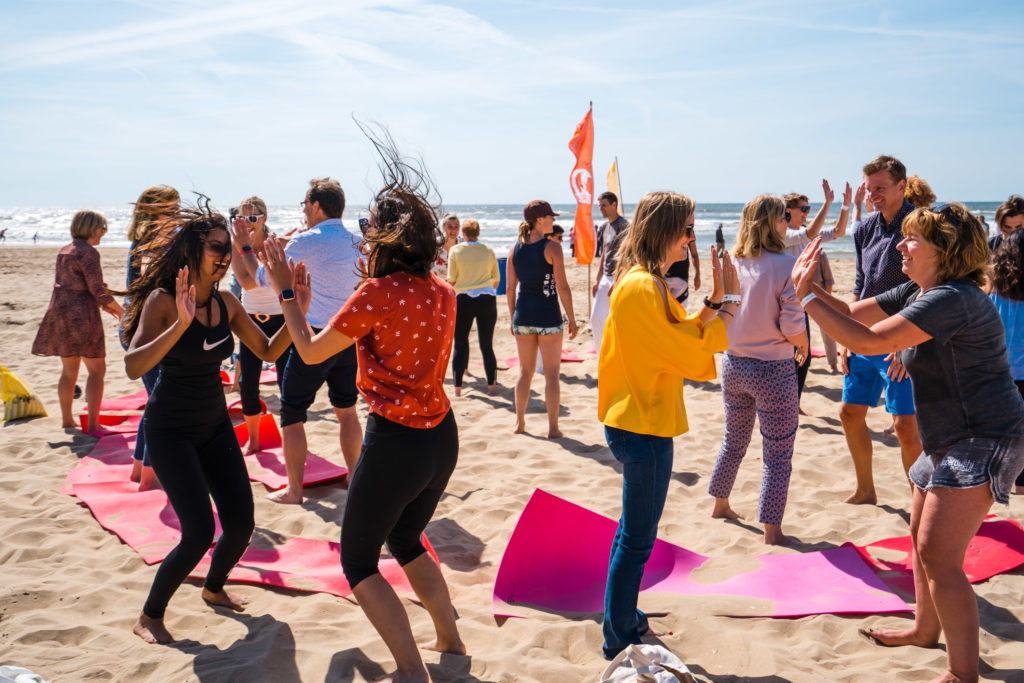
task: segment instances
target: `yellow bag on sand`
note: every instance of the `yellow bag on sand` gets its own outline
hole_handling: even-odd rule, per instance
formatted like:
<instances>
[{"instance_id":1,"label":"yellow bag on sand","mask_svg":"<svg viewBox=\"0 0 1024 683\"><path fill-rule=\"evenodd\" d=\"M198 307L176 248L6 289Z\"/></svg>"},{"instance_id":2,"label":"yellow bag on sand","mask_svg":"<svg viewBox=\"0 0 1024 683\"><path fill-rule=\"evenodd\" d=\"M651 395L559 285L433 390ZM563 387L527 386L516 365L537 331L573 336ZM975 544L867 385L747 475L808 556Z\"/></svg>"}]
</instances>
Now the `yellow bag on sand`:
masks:
<instances>
[{"instance_id":1,"label":"yellow bag on sand","mask_svg":"<svg viewBox=\"0 0 1024 683\"><path fill-rule=\"evenodd\" d=\"M0 366L0 396L4 403L4 422L25 418L41 416L46 417L47 413L40 399L33 393L29 387L12 372L6 368Z\"/></svg>"}]
</instances>

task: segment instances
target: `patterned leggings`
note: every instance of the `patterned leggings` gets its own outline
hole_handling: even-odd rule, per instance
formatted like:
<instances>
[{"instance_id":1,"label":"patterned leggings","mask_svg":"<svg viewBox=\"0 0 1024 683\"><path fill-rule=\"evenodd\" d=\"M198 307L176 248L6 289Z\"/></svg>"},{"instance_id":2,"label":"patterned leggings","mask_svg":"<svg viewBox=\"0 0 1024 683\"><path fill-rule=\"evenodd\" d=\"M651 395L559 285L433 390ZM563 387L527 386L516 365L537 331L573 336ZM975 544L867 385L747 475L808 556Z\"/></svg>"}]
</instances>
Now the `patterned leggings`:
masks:
<instances>
[{"instance_id":1,"label":"patterned leggings","mask_svg":"<svg viewBox=\"0 0 1024 683\"><path fill-rule=\"evenodd\" d=\"M709 494L717 498L728 498L734 484L738 469L751 439L755 417L759 417L763 446L763 470L758 512L759 522L763 524L781 524L787 500L794 441L797 428L799 408L795 365L791 359L768 361L725 354L722 369L722 382L725 413L725 434L709 484Z\"/></svg>"}]
</instances>

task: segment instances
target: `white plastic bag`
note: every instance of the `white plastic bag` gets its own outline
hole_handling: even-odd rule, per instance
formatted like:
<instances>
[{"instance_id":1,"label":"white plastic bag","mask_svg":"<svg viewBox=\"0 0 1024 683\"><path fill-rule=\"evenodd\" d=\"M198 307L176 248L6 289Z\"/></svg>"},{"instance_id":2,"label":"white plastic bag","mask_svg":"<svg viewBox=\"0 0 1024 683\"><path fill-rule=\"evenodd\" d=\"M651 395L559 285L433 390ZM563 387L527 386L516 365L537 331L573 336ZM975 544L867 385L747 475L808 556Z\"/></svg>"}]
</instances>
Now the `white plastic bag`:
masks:
<instances>
[{"instance_id":1,"label":"white plastic bag","mask_svg":"<svg viewBox=\"0 0 1024 683\"><path fill-rule=\"evenodd\" d=\"M0 683L47 683L42 677L27 669L22 667L4 665L0 667Z\"/></svg>"},{"instance_id":2,"label":"white plastic bag","mask_svg":"<svg viewBox=\"0 0 1024 683\"><path fill-rule=\"evenodd\" d=\"M664 646L646 644L640 645L631 644L617 655L609 664L603 673L600 682L606 683L697 683L683 662Z\"/></svg>"}]
</instances>

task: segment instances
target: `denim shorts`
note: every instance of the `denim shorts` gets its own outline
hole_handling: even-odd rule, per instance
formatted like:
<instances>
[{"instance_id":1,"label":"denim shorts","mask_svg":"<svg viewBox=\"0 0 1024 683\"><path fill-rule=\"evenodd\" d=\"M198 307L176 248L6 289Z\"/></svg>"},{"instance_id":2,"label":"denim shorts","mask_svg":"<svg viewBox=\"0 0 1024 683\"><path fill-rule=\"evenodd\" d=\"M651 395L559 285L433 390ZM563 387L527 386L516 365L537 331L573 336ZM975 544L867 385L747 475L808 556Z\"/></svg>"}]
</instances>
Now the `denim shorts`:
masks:
<instances>
[{"instance_id":1,"label":"denim shorts","mask_svg":"<svg viewBox=\"0 0 1024 683\"><path fill-rule=\"evenodd\" d=\"M957 442L946 448L921 455L909 470L909 477L914 485L925 492L935 487L963 489L977 487L989 481L994 500L1004 505L1008 504L1010 492L1014 485L1014 481L1024 467L1024 437L1011 437L995 438L971 437Z\"/></svg>"},{"instance_id":2,"label":"denim shorts","mask_svg":"<svg viewBox=\"0 0 1024 683\"><path fill-rule=\"evenodd\" d=\"M848 404L876 407L884 387L886 410L891 415L916 415L911 379L905 378L899 382L889 378L886 373L891 362L885 360L886 354L867 356L851 353L848 359L849 373L844 378L842 401Z\"/></svg>"}]
</instances>

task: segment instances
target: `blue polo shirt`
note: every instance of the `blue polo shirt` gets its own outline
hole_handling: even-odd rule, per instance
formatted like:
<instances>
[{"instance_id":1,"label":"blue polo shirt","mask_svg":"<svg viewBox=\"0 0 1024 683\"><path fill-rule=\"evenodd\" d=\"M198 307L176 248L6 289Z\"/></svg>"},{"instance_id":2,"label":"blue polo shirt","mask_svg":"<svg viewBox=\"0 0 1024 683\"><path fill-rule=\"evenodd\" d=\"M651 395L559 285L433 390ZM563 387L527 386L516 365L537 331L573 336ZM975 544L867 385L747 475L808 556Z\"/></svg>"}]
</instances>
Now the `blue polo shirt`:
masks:
<instances>
[{"instance_id":1,"label":"blue polo shirt","mask_svg":"<svg viewBox=\"0 0 1024 683\"><path fill-rule=\"evenodd\" d=\"M855 229L853 234L856 256L856 275L853 293L863 300L874 297L910 280L902 270L902 256L895 246L903 240L902 227L903 221L915 208L909 201L905 200L893 220L887 223L880 211L872 213Z\"/></svg>"},{"instance_id":2,"label":"blue polo shirt","mask_svg":"<svg viewBox=\"0 0 1024 683\"><path fill-rule=\"evenodd\" d=\"M361 238L348 231L340 219L328 219L293 237L285 247L285 256L297 263L304 262L310 275L311 283L311 303L306 317L312 327L324 329L361 282L357 261L361 255L359 248ZM260 265L254 277L260 286L268 286L269 282L264 266Z\"/></svg>"}]
</instances>

